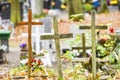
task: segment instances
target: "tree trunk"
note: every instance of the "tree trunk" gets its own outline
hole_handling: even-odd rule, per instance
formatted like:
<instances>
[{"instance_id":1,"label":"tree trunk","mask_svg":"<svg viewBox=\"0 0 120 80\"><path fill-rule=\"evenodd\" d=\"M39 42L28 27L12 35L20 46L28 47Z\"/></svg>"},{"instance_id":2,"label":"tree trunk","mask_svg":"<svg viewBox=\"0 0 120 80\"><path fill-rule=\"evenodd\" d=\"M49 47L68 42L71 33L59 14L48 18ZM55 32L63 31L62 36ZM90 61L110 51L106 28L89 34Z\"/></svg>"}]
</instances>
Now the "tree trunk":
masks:
<instances>
[{"instance_id":1,"label":"tree trunk","mask_svg":"<svg viewBox=\"0 0 120 80\"><path fill-rule=\"evenodd\" d=\"M103 13L108 13L109 11L107 4L107 1L105 0L101 0L100 11L98 12Z\"/></svg>"},{"instance_id":2,"label":"tree trunk","mask_svg":"<svg viewBox=\"0 0 120 80\"><path fill-rule=\"evenodd\" d=\"M70 19L70 15L75 14L73 8L72 1L74 0L67 0L68 11L68 15Z\"/></svg>"},{"instance_id":3,"label":"tree trunk","mask_svg":"<svg viewBox=\"0 0 120 80\"><path fill-rule=\"evenodd\" d=\"M11 22L14 22L12 23L16 24L21 21L20 9L20 5L19 0L11 0L11 18L10 16Z\"/></svg>"},{"instance_id":4,"label":"tree trunk","mask_svg":"<svg viewBox=\"0 0 120 80\"><path fill-rule=\"evenodd\" d=\"M82 0L67 0L68 10L69 17L70 19L70 15L75 14L83 14L83 9Z\"/></svg>"}]
</instances>

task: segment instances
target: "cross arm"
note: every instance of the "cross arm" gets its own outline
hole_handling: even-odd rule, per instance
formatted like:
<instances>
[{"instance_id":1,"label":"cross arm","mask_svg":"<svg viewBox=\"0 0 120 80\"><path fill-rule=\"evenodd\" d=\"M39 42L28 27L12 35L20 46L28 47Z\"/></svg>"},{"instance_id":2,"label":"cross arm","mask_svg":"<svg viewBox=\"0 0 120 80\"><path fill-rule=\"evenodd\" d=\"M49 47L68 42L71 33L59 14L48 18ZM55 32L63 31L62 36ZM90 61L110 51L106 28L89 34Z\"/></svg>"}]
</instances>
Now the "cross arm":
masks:
<instances>
[{"instance_id":1,"label":"cross arm","mask_svg":"<svg viewBox=\"0 0 120 80\"><path fill-rule=\"evenodd\" d=\"M40 22L32 22L32 25L42 25L44 23Z\"/></svg>"},{"instance_id":2,"label":"cross arm","mask_svg":"<svg viewBox=\"0 0 120 80\"><path fill-rule=\"evenodd\" d=\"M106 25L98 26L98 25L94 28L97 29L107 29L108 26ZM79 29L91 29L91 26L79 26Z\"/></svg>"},{"instance_id":3,"label":"cross arm","mask_svg":"<svg viewBox=\"0 0 120 80\"><path fill-rule=\"evenodd\" d=\"M40 22L31 22L32 25L42 25L44 23ZM30 23L28 22L19 22L18 25L28 25Z\"/></svg>"},{"instance_id":4,"label":"cross arm","mask_svg":"<svg viewBox=\"0 0 120 80\"><path fill-rule=\"evenodd\" d=\"M75 50L83 49L83 47L72 47L72 50L74 50L77 49ZM85 49L91 49L91 46L87 46L89 47L85 47Z\"/></svg>"},{"instance_id":5,"label":"cross arm","mask_svg":"<svg viewBox=\"0 0 120 80\"><path fill-rule=\"evenodd\" d=\"M71 33L67 34L61 34L49 35L45 35L41 36L41 40L48 39L54 39L67 38L72 38L73 36L73 34Z\"/></svg>"}]
</instances>

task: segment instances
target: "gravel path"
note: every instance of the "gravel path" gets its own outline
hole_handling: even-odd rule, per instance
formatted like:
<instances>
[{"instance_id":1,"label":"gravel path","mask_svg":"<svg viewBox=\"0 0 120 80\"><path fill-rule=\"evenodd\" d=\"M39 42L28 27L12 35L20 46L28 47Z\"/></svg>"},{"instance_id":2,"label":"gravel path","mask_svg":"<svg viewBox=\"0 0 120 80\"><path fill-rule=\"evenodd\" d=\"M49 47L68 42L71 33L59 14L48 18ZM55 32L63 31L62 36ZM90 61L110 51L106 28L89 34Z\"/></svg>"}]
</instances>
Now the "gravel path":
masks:
<instances>
[{"instance_id":1,"label":"gravel path","mask_svg":"<svg viewBox=\"0 0 120 80\"><path fill-rule=\"evenodd\" d=\"M19 48L15 48L11 47L10 48L8 53L4 53L6 57L7 61L7 63L5 64L0 64L0 67L9 68L15 67L19 65L19 62L20 52Z\"/></svg>"}]
</instances>

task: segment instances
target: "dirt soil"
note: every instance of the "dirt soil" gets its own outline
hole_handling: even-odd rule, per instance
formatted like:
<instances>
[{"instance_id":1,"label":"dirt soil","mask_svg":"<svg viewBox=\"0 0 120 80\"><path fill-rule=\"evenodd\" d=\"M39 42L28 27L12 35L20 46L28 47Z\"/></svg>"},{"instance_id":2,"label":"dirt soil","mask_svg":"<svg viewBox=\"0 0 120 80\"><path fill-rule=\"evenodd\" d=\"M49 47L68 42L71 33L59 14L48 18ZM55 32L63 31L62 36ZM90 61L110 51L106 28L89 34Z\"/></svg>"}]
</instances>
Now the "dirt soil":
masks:
<instances>
[{"instance_id":1,"label":"dirt soil","mask_svg":"<svg viewBox=\"0 0 120 80\"><path fill-rule=\"evenodd\" d=\"M119 23L120 19L120 15L119 17L120 13L120 12L111 12L113 13L103 14L97 14L96 17L96 24L99 25L105 24L109 24L109 23L113 25L111 26L117 29L120 29L120 21ZM89 15L85 15L85 20L81 21L82 22L77 22L69 21L67 17L65 17L59 18L58 23L59 21L58 27L59 25L59 33L69 33L69 28L71 24L78 24L82 25L80 24L89 25L91 24L91 15L87 14ZM19 37L20 34L26 32L27 32L27 26L16 26L15 31L15 37Z\"/></svg>"},{"instance_id":2,"label":"dirt soil","mask_svg":"<svg viewBox=\"0 0 120 80\"><path fill-rule=\"evenodd\" d=\"M117 12L113 12L106 14L97 14L96 17L96 25L108 24L112 24L110 25L116 29L120 29L120 21L119 23L120 19L120 16L119 18L120 12L116 11ZM79 24L82 25L80 24L89 25L91 24L91 15L85 15L85 20L80 22L75 22L68 20L68 18L67 13L66 15L62 15L62 17L59 17L58 23L59 31L60 34L70 33L69 29L71 24ZM29 30L28 29L27 25L23 25L25 26L16 26L15 31L14 37L10 38L10 41L14 42L17 41L19 43L23 42L27 42L27 38L21 36L21 33L25 33Z\"/></svg>"},{"instance_id":3,"label":"dirt soil","mask_svg":"<svg viewBox=\"0 0 120 80\"><path fill-rule=\"evenodd\" d=\"M14 66L15 63L16 65L19 59L19 54L17 53L20 53L19 44L23 42L27 42L27 38L21 36L21 33L23 33L27 32L28 28L27 26L16 26L14 35L12 38L11 36L9 40L10 52L8 53L6 53L8 61L9 59L10 61L8 62L12 62L10 63L11 65L7 67L7 68L11 66L11 67ZM111 12L113 13L105 14L97 14L96 17L96 22L97 26L99 24L108 24L108 23L112 24L112 28L113 27L116 29L120 29L120 21L119 23L120 19L120 12ZM69 30L71 24L82 24L89 25L91 22L91 17L90 15L86 15L85 18L85 20L81 22L75 22L69 21L67 16L66 14L64 18L64 16L60 17L58 21L59 21L59 25L58 23L59 29L59 33L64 34L62 33L67 33L71 32ZM2 67L1 64L0 66ZM5 65L4 66L5 68Z\"/></svg>"}]
</instances>

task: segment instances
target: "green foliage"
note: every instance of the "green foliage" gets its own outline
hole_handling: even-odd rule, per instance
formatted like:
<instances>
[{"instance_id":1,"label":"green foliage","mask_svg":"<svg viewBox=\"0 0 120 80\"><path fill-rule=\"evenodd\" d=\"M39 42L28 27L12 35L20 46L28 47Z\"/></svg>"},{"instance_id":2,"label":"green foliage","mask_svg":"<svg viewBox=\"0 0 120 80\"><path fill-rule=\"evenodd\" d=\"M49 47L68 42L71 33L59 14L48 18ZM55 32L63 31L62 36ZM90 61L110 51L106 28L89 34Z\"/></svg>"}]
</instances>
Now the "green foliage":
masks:
<instances>
[{"instance_id":1,"label":"green foliage","mask_svg":"<svg viewBox=\"0 0 120 80\"><path fill-rule=\"evenodd\" d=\"M76 64L74 68L68 68L63 71L64 74L68 76L67 80L69 77L70 79L71 80L77 80L81 79L82 80L86 80L86 76L84 75L85 69L84 70L81 64L78 64L77 66Z\"/></svg>"},{"instance_id":2,"label":"green foliage","mask_svg":"<svg viewBox=\"0 0 120 80\"><path fill-rule=\"evenodd\" d=\"M111 38L107 39L103 39L105 38L101 39L98 41L97 48L97 56L102 58L109 55L113 52L114 48L114 46L116 39Z\"/></svg>"},{"instance_id":3,"label":"green foliage","mask_svg":"<svg viewBox=\"0 0 120 80\"><path fill-rule=\"evenodd\" d=\"M22 67L14 68L10 69L9 74L12 76L18 75L21 71L26 70L27 70L28 67L26 66L20 66Z\"/></svg>"},{"instance_id":4,"label":"green foliage","mask_svg":"<svg viewBox=\"0 0 120 80\"><path fill-rule=\"evenodd\" d=\"M70 16L74 14L83 14L83 1L81 0L67 0L67 4L68 8L69 20L70 18ZM83 16L82 19L84 18Z\"/></svg>"},{"instance_id":5,"label":"green foliage","mask_svg":"<svg viewBox=\"0 0 120 80\"><path fill-rule=\"evenodd\" d=\"M105 58L111 62L109 63L112 63L113 64L118 62L119 60L118 56L120 47L120 42L119 44L118 39L111 37L112 38L108 39L104 45L104 49L105 47L107 52L108 50L108 56L106 57Z\"/></svg>"},{"instance_id":6,"label":"green foliage","mask_svg":"<svg viewBox=\"0 0 120 80\"><path fill-rule=\"evenodd\" d=\"M109 58L111 63L117 63L118 61L119 60L117 55L115 51L114 51L110 54Z\"/></svg>"},{"instance_id":7,"label":"green foliage","mask_svg":"<svg viewBox=\"0 0 120 80\"><path fill-rule=\"evenodd\" d=\"M78 47L82 45L82 37L81 39L82 35L78 34L77 33L75 39L69 40L67 42L71 47L76 46ZM89 31L85 33L86 41L86 46L91 46L91 35ZM75 26L78 27L80 26Z\"/></svg>"},{"instance_id":8,"label":"green foliage","mask_svg":"<svg viewBox=\"0 0 120 80\"><path fill-rule=\"evenodd\" d=\"M99 13L108 13L109 11L106 0L101 0L101 4Z\"/></svg>"},{"instance_id":9,"label":"green foliage","mask_svg":"<svg viewBox=\"0 0 120 80\"><path fill-rule=\"evenodd\" d=\"M42 18L46 16L46 14L44 13L42 13L38 15L34 15L34 18Z\"/></svg>"},{"instance_id":10,"label":"green foliage","mask_svg":"<svg viewBox=\"0 0 120 80\"><path fill-rule=\"evenodd\" d=\"M58 75L56 73L57 71L50 68L46 68L46 70L48 73L48 77L53 77Z\"/></svg>"},{"instance_id":11,"label":"green foliage","mask_svg":"<svg viewBox=\"0 0 120 80\"><path fill-rule=\"evenodd\" d=\"M79 21L83 20L83 16L85 15L82 14L74 14L70 16L70 20L75 21Z\"/></svg>"},{"instance_id":12,"label":"green foliage","mask_svg":"<svg viewBox=\"0 0 120 80\"><path fill-rule=\"evenodd\" d=\"M69 51L67 51L64 55L63 53L63 57L69 60L72 60L73 58L73 54L74 56L73 52Z\"/></svg>"},{"instance_id":13,"label":"green foliage","mask_svg":"<svg viewBox=\"0 0 120 80\"><path fill-rule=\"evenodd\" d=\"M93 6L89 3L85 3L83 7L84 7L85 12L91 12L93 8Z\"/></svg>"},{"instance_id":14,"label":"green foliage","mask_svg":"<svg viewBox=\"0 0 120 80\"><path fill-rule=\"evenodd\" d=\"M60 77L56 80L65 80L61 77Z\"/></svg>"},{"instance_id":15,"label":"green foliage","mask_svg":"<svg viewBox=\"0 0 120 80\"><path fill-rule=\"evenodd\" d=\"M120 62L119 60L118 64L115 64L112 66L116 69L120 70Z\"/></svg>"},{"instance_id":16,"label":"green foliage","mask_svg":"<svg viewBox=\"0 0 120 80\"><path fill-rule=\"evenodd\" d=\"M98 44L97 47L97 51L99 51L98 56L105 56L106 54L106 48L101 45Z\"/></svg>"},{"instance_id":17,"label":"green foliage","mask_svg":"<svg viewBox=\"0 0 120 80\"><path fill-rule=\"evenodd\" d=\"M80 42L81 36L79 35L77 35L75 39L72 40L68 40L67 42L72 48L72 46L76 46L81 44L81 40Z\"/></svg>"}]
</instances>

